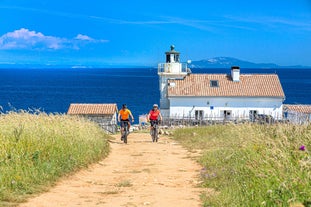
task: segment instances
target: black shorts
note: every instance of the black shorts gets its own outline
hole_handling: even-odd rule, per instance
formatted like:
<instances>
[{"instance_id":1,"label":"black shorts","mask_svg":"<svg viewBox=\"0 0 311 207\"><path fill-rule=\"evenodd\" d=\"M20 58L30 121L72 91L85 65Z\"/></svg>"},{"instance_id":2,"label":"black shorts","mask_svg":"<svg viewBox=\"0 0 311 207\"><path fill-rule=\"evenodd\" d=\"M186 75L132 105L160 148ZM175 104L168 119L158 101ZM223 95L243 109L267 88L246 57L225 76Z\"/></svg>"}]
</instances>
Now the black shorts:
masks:
<instances>
[{"instance_id":1,"label":"black shorts","mask_svg":"<svg viewBox=\"0 0 311 207\"><path fill-rule=\"evenodd\" d=\"M155 126L154 125L159 123L159 121L157 120L150 120L150 122L151 126Z\"/></svg>"},{"instance_id":2,"label":"black shorts","mask_svg":"<svg viewBox=\"0 0 311 207\"><path fill-rule=\"evenodd\" d=\"M129 119L125 120L121 120L120 125L123 129L124 126L129 126Z\"/></svg>"}]
</instances>

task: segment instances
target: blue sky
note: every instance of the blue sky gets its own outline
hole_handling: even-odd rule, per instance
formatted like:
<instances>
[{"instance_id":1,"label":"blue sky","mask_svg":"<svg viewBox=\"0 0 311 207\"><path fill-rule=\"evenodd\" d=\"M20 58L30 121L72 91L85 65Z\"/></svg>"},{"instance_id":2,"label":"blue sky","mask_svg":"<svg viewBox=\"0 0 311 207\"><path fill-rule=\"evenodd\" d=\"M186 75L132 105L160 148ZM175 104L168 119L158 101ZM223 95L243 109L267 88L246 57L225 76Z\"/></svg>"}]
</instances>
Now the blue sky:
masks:
<instances>
[{"instance_id":1,"label":"blue sky","mask_svg":"<svg viewBox=\"0 0 311 207\"><path fill-rule=\"evenodd\" d=\"M164 52L169 50L171 44L175 44L175 49L181 52L181 60L198 60L222 56L232 57L257 63L275 63L281 65L306 65L311 66L311 0L255 0L251 1L241 0L197 0L189 1L175 0L167 1L159 0L155 1L123 0L108 1L104 0L91 0L87 1L77 0L0 0L0 64L39 64L60 65L64 64L77 65L129 65L156 66L158 62L165 62Z\"/></svg>"}]
</instances>

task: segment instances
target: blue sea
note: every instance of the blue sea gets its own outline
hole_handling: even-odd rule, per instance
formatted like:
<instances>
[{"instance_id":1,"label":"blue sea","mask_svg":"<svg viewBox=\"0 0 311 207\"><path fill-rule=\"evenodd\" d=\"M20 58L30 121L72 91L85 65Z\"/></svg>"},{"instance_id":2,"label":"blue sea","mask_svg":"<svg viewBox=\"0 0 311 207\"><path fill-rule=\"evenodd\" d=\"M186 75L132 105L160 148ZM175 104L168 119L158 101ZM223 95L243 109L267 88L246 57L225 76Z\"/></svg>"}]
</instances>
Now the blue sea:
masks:
<instances>
[{"instance_id":1,"label":"blue sea","mask_svg":"<svg viewBox=\"0 0 311 207\"><path fill-rule=\"evenodd\" d=\"M28 109L37 109L49 113L66 113L70 103L117 103L119 109L123 103L127 104L133 115L137 117L148 112L154 103L159 103L159 85L157 69L153 68L113 68L95 69L91 68L77 69L68 68L64 69L0 69L0 105L3 113L11 110ZM241 68L241 73L274 73L278 74L286 96L285 104L311 104L311 69L245 69ZM193 73L230 73L230 68L226 69L191 69Z\"/></svg>"}]
</instances>

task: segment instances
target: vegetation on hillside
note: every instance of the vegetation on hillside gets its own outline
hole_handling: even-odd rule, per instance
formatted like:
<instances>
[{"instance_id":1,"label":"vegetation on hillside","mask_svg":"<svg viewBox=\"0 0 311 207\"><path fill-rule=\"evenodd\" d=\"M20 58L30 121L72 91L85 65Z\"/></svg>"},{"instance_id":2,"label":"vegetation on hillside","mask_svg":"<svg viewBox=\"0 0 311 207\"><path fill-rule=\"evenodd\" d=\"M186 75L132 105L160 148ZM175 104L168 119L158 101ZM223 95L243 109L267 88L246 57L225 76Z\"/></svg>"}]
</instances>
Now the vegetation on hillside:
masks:
<instances>
[{"instance_id":1,"label":"vegetation on hillside","mask_svg":"<svg viewBox=\"0 0 311 207\"><path fill-rule=\"evenodd\" d=\"M201 175L206 192L202 197L205 206L311 206L311 155L309 150L311 149L311 124L302 126L292 125L253 125L249 124L233 125L216 125L199 128L189 128L176 130L173 137L182 142L184 146L191 150L202 150L202 156L199 161L202 165Z\"/></svg>"},{"instance_id":2,"label":"vegetation on hillside","mask_svg":"<svg viewBox=\"0 0 311 207\"><path fill-rule=\"evenodd\" d=\"M93 162L97 161L107 155L109 151L109 146L107 140L107 135L95 124L85 120L64 115L48 115L43 113L35 114L31 114L24 112L17 113L11 112L10 114L0 114L0 206L6 206L13 205L24 200L30 194L36 193L45 189L45 186L49 186L55 182L59 177L72 172Z\"/></svg>"}]
</instances>

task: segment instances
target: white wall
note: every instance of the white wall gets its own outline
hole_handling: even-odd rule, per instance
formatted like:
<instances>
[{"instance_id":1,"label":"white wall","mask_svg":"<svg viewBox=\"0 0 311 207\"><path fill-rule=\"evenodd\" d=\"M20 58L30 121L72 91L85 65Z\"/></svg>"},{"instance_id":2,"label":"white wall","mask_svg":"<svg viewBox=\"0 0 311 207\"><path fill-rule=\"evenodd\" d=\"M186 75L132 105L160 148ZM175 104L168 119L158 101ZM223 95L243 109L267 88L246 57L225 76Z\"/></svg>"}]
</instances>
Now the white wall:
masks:
<instances>
[{"instance_id":1,"label":"white wall","mask_svg":"<svg viewBox=\"0 0 311 207\"><path fill-rule=\"evenodd\" d=\"M163 73L159 74L159 80L160 98L160 107L164 109L168 109L169 107L169 99L167 98L168 82L169 79L180 79L185 77L186 75L186 73L182 73L180 70L179 72L173 73ZM175 64L180 66L182 64L176 63Z\"/></svg>"},{"instance_id":2,"label":"white wall","mask_svg":"<svg viewBox=\"0 0 311 207\"><path fill-rule=\"evenodd\" d=\"M282 98L248 97L243 97L239 98L235 97L170 97L170 117L189 117L189 115L194 118L196 110L204 110L204 118L218 118L224 116L223 111L226 110L232 110L231 117L240 118L249 118L249 110L256 110L260 114L265 114L273 116L276 119L281 119L283 110L282 106L283 100Z\"/></svg>"}]
</instances>

